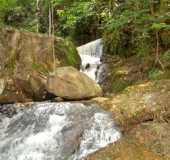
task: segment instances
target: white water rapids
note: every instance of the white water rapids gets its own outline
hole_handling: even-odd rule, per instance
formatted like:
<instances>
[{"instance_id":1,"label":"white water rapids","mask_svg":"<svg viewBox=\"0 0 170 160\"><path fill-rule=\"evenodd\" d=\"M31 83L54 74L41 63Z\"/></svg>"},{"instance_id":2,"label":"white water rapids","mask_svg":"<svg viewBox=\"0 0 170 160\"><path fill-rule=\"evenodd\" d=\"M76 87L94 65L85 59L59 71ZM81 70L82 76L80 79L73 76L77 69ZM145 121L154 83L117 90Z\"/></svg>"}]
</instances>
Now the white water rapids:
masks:
<instances>
[{"instance_id":1,"label":"white water rapids","mask_svg":"<svg viewBox=\"0 0 170 160\"><path fill-rule=\"evenodd\" d=\"M94 104L87 104L72 102L53 103L47 102L43 102L41 103L35 103L28 106L23 104L23 110L15 104L5 105L0 105L0 160L83 160L88 155L118 140L121 136L119 130L115 127L114 122L110 113L104 111ZM77 48L82 59L82 66L81 71L85 73L94 80L99 81L101 61L103 50L102 40L100 39Z\"/></svg>"},{"instance_id":2,"label":"white water rapids","mask_svg":"<svg viewBox=\"0 0 170 160\"><path fill-rule=\"evenodd\" d=\"M120 138L120 132L116 129L113 121L110 114L100 109L93 104L87 105L80 103L49 103L36 103L31 106L20 111L11 118L9 118L3 115L0 115L0 160L81 160L89 154L101 148L106 146L110 143L114 142ZM11 107L11 105L1 106L2 107ZM17 108L15 104L12 106Z\"/></svg>"}]
</instances>

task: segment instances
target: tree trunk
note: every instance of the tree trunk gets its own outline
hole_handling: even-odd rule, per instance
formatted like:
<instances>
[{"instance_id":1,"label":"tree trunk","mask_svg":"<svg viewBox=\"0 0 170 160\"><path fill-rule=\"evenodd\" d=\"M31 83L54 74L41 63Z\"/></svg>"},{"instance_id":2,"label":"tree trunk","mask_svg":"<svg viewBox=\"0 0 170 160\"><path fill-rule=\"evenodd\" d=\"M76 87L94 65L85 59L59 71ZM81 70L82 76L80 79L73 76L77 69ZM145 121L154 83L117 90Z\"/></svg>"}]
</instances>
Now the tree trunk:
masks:
<instances>
[{"instance_id":1,"label":"tree trunk","mask_svg":"<svg viewBox=\"0 0 170 160\"><path fill-rule=\"evenodd\" d=\"M39 10L40 12L39 4L39 0L35 1L37 2L36 5L37 9L36 7L37 11L36 12L37 22L37 26L36 29L37 27L37 32L39 32Z\"/></svg>"},{"instance_id":2,"label":"tree trunk","mask_svg":"<svg viewBox=\"0 0 170 160\"><path fill-rule=\"evenodd\" d=\"M52 22L51 9L51 4L49 4L49 37L51 35L52 31L51 32L52 26Z\"/></svg>"},{"instance_id":3,"label":"tree trunk","mask_svg":"<svg viewBox=\"0 0 170 160\"><path fill-rule=\"evenodd\" d=\"M160 43L159 45L159 31L156 31L156 55L155 64L159 64L161 67L163 71L165 69L164 66L161 61L159 57L159 52L160 48L159 47Z\"/></svg>"}]
</instances>

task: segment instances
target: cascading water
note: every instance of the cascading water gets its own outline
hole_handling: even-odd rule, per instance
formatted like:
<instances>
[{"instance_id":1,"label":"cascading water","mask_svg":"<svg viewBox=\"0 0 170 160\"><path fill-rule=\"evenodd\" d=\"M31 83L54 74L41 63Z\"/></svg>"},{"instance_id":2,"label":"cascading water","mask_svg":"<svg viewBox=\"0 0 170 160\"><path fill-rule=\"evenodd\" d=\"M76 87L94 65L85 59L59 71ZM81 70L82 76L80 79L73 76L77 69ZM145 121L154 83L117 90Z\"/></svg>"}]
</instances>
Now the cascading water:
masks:
<instances>
[{"instance_id":1,"label":"cascading water","mask_svg":"<svg viewBox=\"0 0 170 160\"><path fill-rule=\"evenodd\" d=\"M110 114L102 110L96 104L87 104L72 102L55 103L45 102L40 103L35 103L28 106L23 105L18 107L17 104L4 105L0 105L0 160L83 160L88 155L118 140L121 135L115 126L112 118ZM85 73L94 80L98 82L101 68L101 59L103 52L102 40L100 39L77 48L82 59L82 66L81 71Z\"/></svg>"},{"instance_id":2,"label":"cascading water","mask_svg":"<svg viewBox=\"0 0 170 160\"><path fill-rule=\"evenodd\" d=\"M109 144L114 142L120 138L120 132L115 128L114 123L112 119L110 114L100 109L93 104L87 105L80 103L47 103L36 103L31 106L22 110L16 111L17 115L16 113L11 119L7 117L0 113L0 160L82 160L86 156L91 153ZM1 110L11 108L11 105L5 105L1 106ZM18 106L13 105L14 109Z\"/></svg>"},{"instance_id":3,"label":"cascading water","mask_svg":"<svg viewBox=\"0 0 170 160\"><path fill-rule=\"evenodd\" d=\"M81 46L77 48L77 49L82 60L82 64L81 71L88 75L89 77L98 82L99 82L100 72L101 67L102 63L101 62L101 58L103 54L103 48L102 39L99 39L94 41Z\"/></svg>"}]
</instances>

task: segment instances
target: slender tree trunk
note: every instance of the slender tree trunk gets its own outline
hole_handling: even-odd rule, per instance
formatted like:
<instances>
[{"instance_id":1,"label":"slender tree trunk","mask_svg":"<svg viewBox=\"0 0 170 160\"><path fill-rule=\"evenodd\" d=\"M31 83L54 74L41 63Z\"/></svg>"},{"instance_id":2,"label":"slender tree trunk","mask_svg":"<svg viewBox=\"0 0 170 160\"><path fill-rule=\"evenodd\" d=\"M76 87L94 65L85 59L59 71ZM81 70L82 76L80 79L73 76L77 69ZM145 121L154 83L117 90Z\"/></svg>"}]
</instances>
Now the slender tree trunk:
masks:
<instances>
[{"instance_id":1,"label":"slender tree trunk","mask_svg":"<svg viewBox=\"0 0 170 160\"><path fill-rule=\"evenodd\" d=\"M166 1L164 0L160 0L160 7L159 8L160 14L164 14L164 13L166 9Z\"/></svg>"},{"instance_id":2,"label":"slender tree trunk","mask_svg":"<svg viewBox=\"0 0 170 160\"><path fill-rule=\"evenodd\" d=\"M50 26L52 26L52 22L51 9L51 4L49 4L49 37L51 35L52 31L51 32L52 27Z\"/></svg>"},{"instance_id":3,"label":"slender tree trunk","mask_svg":"<svg viewBox=\"0 0 170 160\"><path fill-rule=\"evenodd\" d=\"M159 40L159 31L156 31L156 55L155 64L159 64L161 67L163 71L165 68L161 61L159 57L159 52L160 48L159 45L160 47Z\"/></svg>"},{"instance_id":4,"label":"slender tree trunk","mask_svg":"<svg viewBox=\"0 0 170 160\"><path fill-rule=\"evenodd\" d=\"M151 1L150 4L150 9L151 15L154 15L154 8L153 1Z\"/></svg>"},{"instance_id":5,"label":"slender tree trunk","mask_svg":"<svg viewBox=\"0 0 170 160\"><path fill-rule=\"evenodd\" d=\"M50 3L49 6L49 36L52 36L53 42L52 40L52 45L53 59L54 60L53 67L53 72L55 73L56 64L55 51L55 43L54 28L54 11L53 4Z\"/></svg>"},{"instance_id":6,"label":"slender tree trunk","mask_svg":"<svg viewBox=\"0 0 170 160\"><path fill-rule=\"evenodd\" d=\"M37 25L36 29L37 27L37 32L39 32L39 10L40 12L39 4L39 0L35 1L38 3L36 4L37 10L36 15L37 13L36 17L37 15Z\"/></svg>"},{"instance_id":7,"label":"slender tree trunk","mask_svg":"<svg viewBox=\"0 0 170 160\"><path fill-rule=\"evenodd\" d=\"M54 9L53 4L51 8L51 13L52 25L52 35L54 35Z\"/></svg>"}]
</instances>

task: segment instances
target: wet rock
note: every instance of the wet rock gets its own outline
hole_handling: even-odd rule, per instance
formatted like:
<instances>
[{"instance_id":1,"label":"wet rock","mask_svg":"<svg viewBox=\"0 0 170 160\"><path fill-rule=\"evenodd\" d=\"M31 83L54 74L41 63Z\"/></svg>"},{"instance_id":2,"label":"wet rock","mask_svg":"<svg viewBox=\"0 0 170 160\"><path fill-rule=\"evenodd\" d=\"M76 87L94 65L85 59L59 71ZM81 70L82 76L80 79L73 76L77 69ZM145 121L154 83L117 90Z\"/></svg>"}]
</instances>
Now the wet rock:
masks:
<instances>
[{"instance_id":1,"label":"wet rock","mask_svg":"<svg viewBox=\"0 0 170 160\"><path fill-rule=\"evenodd\" d=\"M61 67L57 69L55 75L48 78L47 84L47 88L48 92L55 94L55 95L65 99L72 100L77 100L91 98L99 96L103 95L102 94L102 90L98 84L83 73L79 72L79 71L72 67Z\"/></svg>"},{"instance_id":2,"label":"wet rock","mask_svg":"<svg viewBox=\"0 0 170 160\"><path fill-rule=\"evenodd\" d=\"M107 147L96 153L87 158L87 160L139 160L169 160L170 158L170 138L169 140L170 134L170 126L168 123L162 122L146 122L148 123L143 123L138 125L128 132L125 135L120 141Z\"/></svg>"},{"instance_id":3,"label":"wet rock","mask_svg":"<svg viewBox=\"0 0 170 160\"><path fill-rule=\"evenodd\" d=\"M60 97L56 97L55 96L54 101L59 102L63 102L64 100L64 99Z\"/></svg>"},{"instance_id":4,"label":"wet rock","mask_svg":"<svg viewBox=\"0 0 170 160\"><path fill-rule=\"evenodd\" d=\"M16 108L14 107L9 106L5 105L1 105L0 108L0 115L4 115L8 117L12 117L13 115L17 113Z\"/></svg>"},{"instance_id":5,"label":"wet rock","mask_svg":"<svg viewBox=\"0 0 170 160\"><path fill-rule=\"evenodd\" d=\"M165 121L159 122L152 121L150 122L146 122L138 125L131 130L127 133L129 138L135 142L135 141L140 145L144 145L147 149L160 156L166 159L170 159L170 123Z\"/></svg>"},{"instance_id":6,"label":"wet rock","mask_svg":"<svg viewBox=\"0 0 170 160\"><path fill-rule=\"evenodd\" d=\"M115 144L111 145L108 147L92 155L85 159L88 160L167 160L163 158L162 158L154 153L145 148L143 145L138 145L140 144L130 142L130 140L124 139Z\"/></svg>"},{"instance_id":7,"label":"wet rock","mask_svg":"<svg viewBox=\"0 0 170 160\"><path fill-rule=\"evenodd\" d=\"M161 119L165 120L170 117L170 100L169 102L170 96L170 80L160 80L158 81L154 81L132 86L127 88L125 91L118 95L108 98L98 98L92 99L96 102L101 105L101 107L108 111L112 112L114 118L117 123L123 128L130 127L131 125L138 124L141 122L153 120Z\"/></svg>"}]
</instances>

